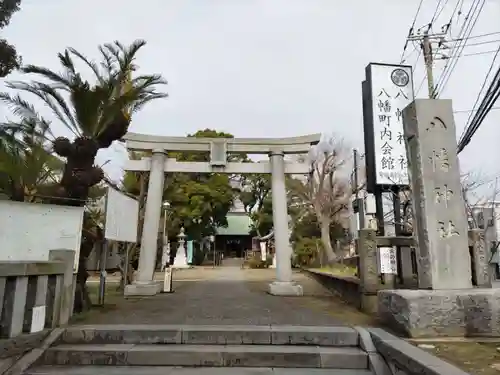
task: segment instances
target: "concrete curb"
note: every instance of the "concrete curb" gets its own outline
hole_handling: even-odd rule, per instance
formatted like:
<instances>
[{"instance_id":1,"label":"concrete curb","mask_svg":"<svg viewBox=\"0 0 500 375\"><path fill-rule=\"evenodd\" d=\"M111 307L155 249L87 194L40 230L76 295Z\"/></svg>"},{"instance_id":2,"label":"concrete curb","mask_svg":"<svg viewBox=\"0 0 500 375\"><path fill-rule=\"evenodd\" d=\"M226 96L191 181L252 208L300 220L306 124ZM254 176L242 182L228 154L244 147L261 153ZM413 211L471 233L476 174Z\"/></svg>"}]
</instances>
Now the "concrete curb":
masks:
<instances>
[{"instance_id":1,"label":"concrete curb","mask_svg":"<svg viewBox=\"0 0 500 375\"><path fill-rule=\"evenodd\" d=\"M393 375L389 367L384 358L380 354L374 344L371 336L369 331L365 328L359 326L355 326L354 329L358 332L359 336L360 343L359 344L361 349L367 352L368 356L369 368L373 373L375 375Z\"/></svg>"},{"instance_id":2,"label":"concrete curb","mask_svg":"<svg viewBox=\"0 0 500 375\"><path fill-rule=\"evenodd\" d=\"M436 375L470 375L462 370L417 347L412 345L406 341L395 336L380 328L368 328L371 337L376 350L380 353L387 363L393 374L399 370L409 374Z\"/></svg>"}]
</instances>

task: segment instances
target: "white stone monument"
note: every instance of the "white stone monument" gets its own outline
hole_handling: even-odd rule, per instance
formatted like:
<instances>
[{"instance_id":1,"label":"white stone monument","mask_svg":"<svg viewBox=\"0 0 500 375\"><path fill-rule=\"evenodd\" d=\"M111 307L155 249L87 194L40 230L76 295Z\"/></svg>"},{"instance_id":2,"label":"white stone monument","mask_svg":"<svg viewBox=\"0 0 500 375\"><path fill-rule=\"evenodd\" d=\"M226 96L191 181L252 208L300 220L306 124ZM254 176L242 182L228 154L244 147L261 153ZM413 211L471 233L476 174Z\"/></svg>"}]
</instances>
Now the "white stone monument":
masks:
<instances>
[{"instance_id":1,"label":"white stone monument","mask_svg":"<svg viewBox=\"0 0 500 375\"><path fill-rule=\"evenodd\" d=\"M178 237L178 246L176 254L172 268L177 269L185 268L189 268L189 266L187 260L185 244L185 238L186 236L184 232L184 228L181 228Z\"/></svg>"},{"instance_id":2,"label":"white stone monument","mask_svg":"<svg viewBox=\"0 0 500 375\"><path fill-rule=\"evenodd\" d=\"M239 174L270 173L272 184L273 220L276 254L276 280L269 285L269 293L275 295L303 295L302 287L292 281L291 250L288 234L287 221L288 215L285 182L285 174L308 174L310 169L309 164L298 161L285 162L284 158L286 154L307 154L312 146L319 143L322 134L316 134L299 137L270 139L266 138L215 138L169 137L127 133L123 138L126 142L127 149L142 152L151 152L152 156L137 160L128 160L124 169L128 171L150 172L141 245L137 280L126 288L125 295L150 295L158 293L161 289L153 279L153 273L155 268L157 239L161 214L164 173L214 173ZM210 152L210 162L182 162L165 156L169 152ZM228 162L227 157L228 152L244 154L269 154L269 162L255 163Z\"/></svg>"}]
</instances>

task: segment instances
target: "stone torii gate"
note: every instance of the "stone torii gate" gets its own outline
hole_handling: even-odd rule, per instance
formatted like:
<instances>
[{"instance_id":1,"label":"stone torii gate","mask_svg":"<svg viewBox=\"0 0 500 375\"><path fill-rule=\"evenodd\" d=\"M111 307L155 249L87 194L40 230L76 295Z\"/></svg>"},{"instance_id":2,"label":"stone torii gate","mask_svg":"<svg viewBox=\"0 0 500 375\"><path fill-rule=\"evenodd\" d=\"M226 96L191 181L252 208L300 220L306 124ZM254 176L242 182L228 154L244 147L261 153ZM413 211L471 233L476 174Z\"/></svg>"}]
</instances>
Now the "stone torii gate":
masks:
<instances>
[{"instance_id":1,"label":"stone torii gate","mask_svg":"<svg viewBox=\"0 0 500 375\"><path fill-rule=\"evenodd\" d=\"M304 154L309 152L311 146L319 143L322 134L316 134L287 138L214 138L170 137L127 133L124 138L128 150L151 152L152 156L138 160L128 160L124 170L150 173L146 202L144 225L142 234L138 273L134 283L126 287L125 295L130 296L154 295L160 292L161 284L153 280L156 261L157 243L164 187L164 174L177 172L184 173L216 173L239 174L268 173L272 175L272 193L273 221L276 251L276 280L269 285L269 292L274 295L303 295L302 287L292 282L291 251L288 229L288 215L285 182L285 174L306 174L310 172L310 164L295 162L285 162L284 154ZM167 152L197 152L210 152L210 162L181 162L167 156ZM258 163L227 162L227 153L269 154L269 161Z\"/></svg>"}]
</instances>

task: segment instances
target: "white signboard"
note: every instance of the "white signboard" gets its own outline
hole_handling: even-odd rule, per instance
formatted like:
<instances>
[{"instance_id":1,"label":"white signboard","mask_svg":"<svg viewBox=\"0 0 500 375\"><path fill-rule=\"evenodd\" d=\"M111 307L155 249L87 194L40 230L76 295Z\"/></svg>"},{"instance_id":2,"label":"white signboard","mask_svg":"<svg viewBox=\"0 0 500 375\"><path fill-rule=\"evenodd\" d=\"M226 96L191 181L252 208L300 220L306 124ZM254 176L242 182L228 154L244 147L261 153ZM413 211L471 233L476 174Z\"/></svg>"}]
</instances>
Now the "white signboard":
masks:
<instances>
[{"instance_id":1,"label":"white signboard","mask_svg":"<svg viewBox=\"0 0 500 375\"><path fill-rule=\"evenodd\" d=\"M45 304L41 306L37 306L33 307L32 314L31 328L30 331L32 333L39 332L43 330L45 326L46 308Z\"/></svg>"},{"instance_id":2,"label":"white signboard","mask_svg":"<svg viewBox=\"0 0 500 375\"><path fill-rule=\"evenodd\" d=\"M380 274L397 274L397 270L396 249L393 247L381 247L377 250L379 250L379 256Z\"/></svg>"},{"instance_id":3,"label":"white signboard","mask_svg":"<svg viewBox=\"0 0 500 375\"><path fill-rule=\"evenodd\" d=\"M138 201L108 186L108 188L106 199L105 233L105 238L110 240L128 242L136 243L137 239L138 232L137 232L139 205Z\"/></svg>"},{"instance_id":4,"label":"white signboard","mask_svg":"<svg viewBox=\"0 0 500 375\"><path fill-rule=\"evenodd\" d=\"M5 200L0 200L0 238L2 242L2 251L0 251L0 261L49 261L49 250L63 249L75 251L74 271L76 272L78 268L84 208L56 205L16 202Z\"/></svg>"},{"instance_id":5,"label":"white signboard","mask_svg":"<svg viewBox=\"0 0 500 375\"><path fill-rule=\"evenodd\" d=\"M373 118L374 139L376 184L381 185L409 185L406 148L403 133L402 113L404 108L413 101L414 97L413 91L412 68L408 66L386 65L370 64L371 91Z\"/></svg>"}]
</instances>

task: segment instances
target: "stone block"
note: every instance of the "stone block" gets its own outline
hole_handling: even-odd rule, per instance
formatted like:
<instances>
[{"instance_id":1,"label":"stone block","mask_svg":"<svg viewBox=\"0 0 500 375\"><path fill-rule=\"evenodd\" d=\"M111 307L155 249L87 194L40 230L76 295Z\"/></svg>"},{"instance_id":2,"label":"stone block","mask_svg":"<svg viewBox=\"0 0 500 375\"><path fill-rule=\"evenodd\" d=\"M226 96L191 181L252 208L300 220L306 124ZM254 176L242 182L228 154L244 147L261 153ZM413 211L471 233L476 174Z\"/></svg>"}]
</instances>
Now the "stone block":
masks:
<instances>
[{"instance_id":1,"label":"stone block","mask_svg":"<svg viewBox=\"0 0 500 375\"><path fill-rule=\"evenodd\" d=\"M472 247L473 281L474 285L481 288L489 288L492 286L491 281L489 260L490 258L490 253L487 249L484 230L480 229L474 229L469 231L469 243Z\"/></svg>"},{"instance_id":2,"label":"stone block","mask_svg":"<svg viewBox=\"0 0 500 375\"><path fill-rule=\"evenodd\" d=\"M457 153L456 131L451 100L416 99L403 110L404 134L408 156L411 187L413 198L413 224L418 254L418 267L419 287L423 289L464 289L471 288L471 262L468 248L467 221L460 179L459 163Z\"/></svg>"},{"instance_id":3,"label":"stone block","mask_svg":"<svg viewBox=\"0 0 500 375\"><path fill-rule=\"evenodd\" d=\"M269 284L269 291L268 289L269 294L277 296L303 296L303 290L302 286L297 284L293 282L279 282L277 281Z\"/></svg>"},{"instance_id":4,"label":"stone block","mask_svg":"<svg viewBox=\"0 0 500 375\"><path fill-rule=\"evenodd\" d=\"M222 355L221 351L222 347L218 346L188 346L184 345L166 346L158 346L138 345L131 349L127 354L127 365L133 365L164 366L178 366L201 367L199 366L216 367L222 365Z\"/></svg>"},{"instance_id":5,"label":"stone block","mask_svg":"<svg viewBox=\"0 0 500 375\"><path fill-rule=\"evenodd\" d=\"M307 368L317 368L321 367L321 362L319 353L316 347L305 347L299 348L288 346L234 346L232 347L226 347L223 354L223 365L227 367L284 367Z\"/></svg>"},{"instance_id":6,"label":"stone block","mask_svg":"<svg viewBox=\"0 0 500 375\"><path fill-rule=\"evenodd\" d=\"M362 293L376 293L379 289L380 284L379 279L377 246L376 231L372 229L363 229L359 231L359 267L360 289Z\"/></svg>"},{"instance_id":7,"label":"stone block","mask_svg":"<svg viewBox=\"0 0 500 375\"><path fill-rule=\"evenodd\" d=\"M22 277L8 278L5 283L3 306L3 310L0 322L0 335L4 337L11 338L18 336L23 332L24 321L28 287L28 282L29 278L26 276L22 276Z\"/></svg>"},{"instance_id":8,"label":"stone block","mask_svg":"<svg viewBox=\"0 0 500 375\"><path fill-rule=\"evenodd\" d=\"M368 369L368 360L367 353L357 348L349 348L306 346L250 345L139 345L117 344L103 344L99 345L63 345L52 347L45 351L43 361L44 365L69 365L73 366L88 365L137 366L177 366L198 367L202 366L213 367L272 367L307 368L364 369Z\"/></svg>"},{"instance_id":9,"label":"stone block","mask_svg":"<svg viewBox=\"0 0 500 375\"><path fill-rule=\"evenodd\" d=\"M360 298L361 303L360 306L361 311L362 311L368 314L377 314L378 308L378 298L376 293L361 293Z\"/></svg>"},{"instance_id":10,"label":"stone block","mask_svg":"<svg viewBox=\"0 0 500 375\"><path fill-rule=\"evenodd\" d=\"M439 290L386 290L378 292L378 315L381 321L388 327L409 337L415 338L422 337L453 336L500 336L500 289L475 289Z\"/></svg>"},{"instance_id":11,"label":"stone block","mask_svg":"<svg viewBox=\"0 0 500 375\"><path fill-rule=\"evenodd\" d=\"M348 369L368 369L368 357L367 353L358 349L350 348L328 348L320 347L318 349L320 354L321 366L323 368Z\"/></svg>"},{"instance_id":12,"label":"stone block","mask_svg":"<svg viewBox=\"0 0 500 375\"><path fill-rule=\"evenodd\" d=\"M64 272L62 275L58 275L57 279L56 292L57 295L54 300L55 305L54 308L54 313L56 317L52 323L54 325L64 325L68 323L73 313L73 310L75 294L76 278L74 276L74 263L75 251L62 249L49 250L49 261L62 262L64 265Z\"/></svg>"},{"instance_id":13,"label":"stone block","mask_svg":"<svg viewBox=\"0 0 500 375\"><path fill-rule=\"evenodd\" d=\"M194 326L185 326L182 330L182 344L190 344L207 345L214 344L225 345L250 344L267 345L271 344L271 326L200 326L192 325Z\"/></svg>"},{"instance_id":14,"label":"stone block","mask_svg":"<svg viewBox=\"0 0 500 375\"><path fill-rule=\"evenodd\" d=\"M70 327L65 331L60 340L61 344L117 344L121 343L128 344L180 344L182 341L182 332L179 326L157 325L99 325L93 326Z\"/></svg>"},{"instance_id":15,"label":"stone block","mask_svg":"<svg viewBox=\"0 0 500 375\"><path fill-rule=\"evenodd\" d=\"M162 291L163 283L158 281L152 281L149 283L133 283L126 286L124 293L125 297L134 297L153 296L158 294Z\"/></svg>"},{"instance_id":16,"label":"stone block","mask_svg":"<svg viewBox=\"0 0 500 375\"><path fill-rule=\"evenodd\" d=\"M274 345L312 345L332 347L349 346L353 347L358 345L358 332L352 328L348 327L331 327L309 326L302 326L298 327L290 326L271 326L271 343Z\"/></svg>"},{"instance_id":17,"label":"stone block","mask_svg":"<svg viewBox=\"0 0 500 375\"><path fill-rule=\"evenodd\" d=\"M392 370L389 374L403 374L442 375L469 375L460 369L405 341L398 338L379 328L368 328L373 341L374 345L379 353ZM387 374L383 372L379 374Z\"/></svg>"}]
</instances>

